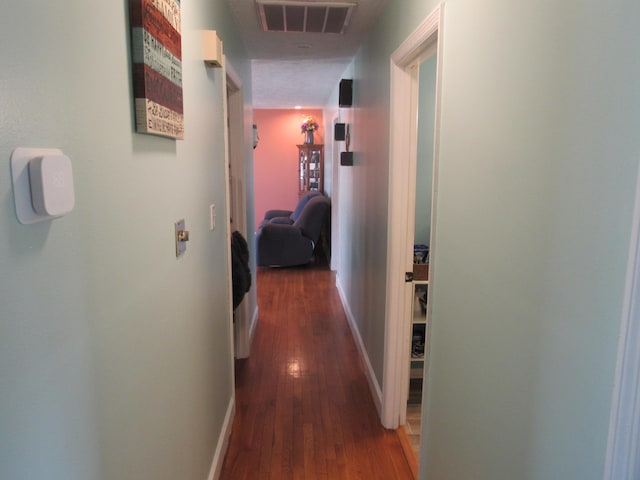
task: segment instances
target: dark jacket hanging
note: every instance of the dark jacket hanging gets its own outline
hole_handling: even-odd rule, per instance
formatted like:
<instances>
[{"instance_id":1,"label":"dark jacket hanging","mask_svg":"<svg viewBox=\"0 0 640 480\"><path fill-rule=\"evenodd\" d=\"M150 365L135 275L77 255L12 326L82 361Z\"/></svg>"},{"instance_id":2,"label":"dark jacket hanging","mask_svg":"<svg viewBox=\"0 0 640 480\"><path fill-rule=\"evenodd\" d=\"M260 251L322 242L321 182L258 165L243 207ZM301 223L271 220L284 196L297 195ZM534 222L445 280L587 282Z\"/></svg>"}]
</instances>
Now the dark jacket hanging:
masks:
<instances>
[{"instance_id":1,"label":"dark jacket hanging","mask_svg":"<svg viewBox=\"0 0 640 480\"><path fill-rule=\"evenodd\" d=\"M251 286L251 272L249 266L249 255L248 246L246 240L237 230L232 233L231 244L232 270L233 294L233 310L235 310L241 302L246 292L248 292Z\"/></svg>"}]
</instances>

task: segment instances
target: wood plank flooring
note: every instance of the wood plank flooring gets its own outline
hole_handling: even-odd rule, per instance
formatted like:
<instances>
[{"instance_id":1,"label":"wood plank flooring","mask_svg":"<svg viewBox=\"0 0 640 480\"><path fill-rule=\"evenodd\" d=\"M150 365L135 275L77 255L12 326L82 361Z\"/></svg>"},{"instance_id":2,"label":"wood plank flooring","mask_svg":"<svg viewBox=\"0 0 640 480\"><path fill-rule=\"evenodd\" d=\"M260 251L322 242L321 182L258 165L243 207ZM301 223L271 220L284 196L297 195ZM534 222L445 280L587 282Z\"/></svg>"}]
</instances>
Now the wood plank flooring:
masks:
<instances>
[{"instance_id":1,"label":"wood plank flooring","mask_svg":"<svg viewBox=\"0 0 640 480\"><path fill-rule=\"evenodd\" d=\"M397 432L384 429L381 425L369 391L362 364L335 286L334 274L320 264L305 267L282 269L259 268L257 281L258 287L259 322L254 337L250 359L236 361L236 411L230 443L225 459L221 480L267 479L386 480L413 478Z\"/></svg>"}]
</instances>

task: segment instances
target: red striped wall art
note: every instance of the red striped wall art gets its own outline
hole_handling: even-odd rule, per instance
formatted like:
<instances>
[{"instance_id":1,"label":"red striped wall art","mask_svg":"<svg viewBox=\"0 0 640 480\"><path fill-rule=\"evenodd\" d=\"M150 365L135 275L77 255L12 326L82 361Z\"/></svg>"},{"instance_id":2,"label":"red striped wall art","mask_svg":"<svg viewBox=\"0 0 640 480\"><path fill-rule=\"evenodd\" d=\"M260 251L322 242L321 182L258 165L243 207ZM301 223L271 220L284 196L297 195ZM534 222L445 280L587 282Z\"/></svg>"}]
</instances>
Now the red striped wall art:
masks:
<instances>
[{"instance_id":1,"label":"red striped wall art","mask_svg":"<svg viewBox=\"0 0 640 480\"><path fill-rule=\"evenodd\" d=\"M129 0L130 12L133 76L133 91L135 103L136 132L158 135L178 139L184 139L183 91L182 86L181 17L179 0Z\"/></svg>"}]
</instances>

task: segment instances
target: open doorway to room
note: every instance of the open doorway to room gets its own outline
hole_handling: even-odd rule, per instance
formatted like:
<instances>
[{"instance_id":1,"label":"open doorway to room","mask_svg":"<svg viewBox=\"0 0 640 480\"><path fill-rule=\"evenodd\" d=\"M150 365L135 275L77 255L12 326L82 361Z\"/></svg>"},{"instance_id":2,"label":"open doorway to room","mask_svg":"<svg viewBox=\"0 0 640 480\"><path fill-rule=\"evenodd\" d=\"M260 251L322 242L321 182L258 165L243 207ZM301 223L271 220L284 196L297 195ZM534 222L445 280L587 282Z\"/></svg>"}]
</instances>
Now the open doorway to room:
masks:
<instances>
[{"instance_id":1,"label":"open doorway to room","mask_svg":"<svg viewBox=\"0 0 640 480\"><path fill-rule=\"evenodd\" d=\"M259 126L261 141L254 153L254 220L256 227L256 260L259 267L296 267L312 264L328 264L330 256L330 218L316 218L318 201L309 201L314 196L322 196L327 202L331 198L327 190L331 185L331 178L326 175L326 169L331 160L331 147L324 144L329 137L325 131L323 110L319 108L281 109L254 109L254 119ZM315 126L312 143L307 143L306 135L302 134L302 127L309 122Z\"/></svg>"},{"instance_id":2,"label":"open doorway to room","mask_svg":"<svg viewBox=\"0 0 640 480\"><path fill-rule=\"evenodd\" d=\"M248 238L246 212L246 195L244 153L244 119L242 82L232 65L225 58L226 86L226 110L229 177L229 210L231 226L231 231L238 231L246 239ZM234 349L236 358L245 358L249 356L250 349L251 317L248 299L246 295L234 312Z\"/></svg>"},{"instance_id":3,"label":"open doorway to room","mask_svg":"<svg viewBox=\"0 0 640 480\"><path fill-rule=\"evenodd\" d=\"M383 386L382 420L387 428L407 427L412 429L418 442L423 427L419 424L424 412L428 382L431 297L435 278L433 272L435 247L439 122L439 81L442 48L439 38L442 27L442 6L438 6L417 28L392 55L391 78L391 105L390 160L387 280L388 289L386 319L387 329ZM411 417L418 416L418 424L407 426L408 402L419 404L418 408L413 409ZM420 269L414 267L416 244L425 246L417 251L423 264ZM412 450L417 460L419 447L415 446ZM420 113L421 98L426 101ZM416 387L417 392L412 392L410 386ZM427 256L424 247L430 248Z\"/></svg>"},{"instance_id":4,"label":"open doorway to room","mask_svg":"<svg viewBox=\"0 0 640 480\"><path fill-rule=\"evenodd\" d=\"M418 87L418 102L417 141L415 183L413 250L412 308L409 329L411 337L410 364L405 417L404 426L417 457L419 453L424 374L426 364L425 349L428 321L427 308L428 304L431 228L434 137L435 103L437 71L436 54L430 57L416 64L413 68L417 69Z\"/></svg>"}]
</instances>

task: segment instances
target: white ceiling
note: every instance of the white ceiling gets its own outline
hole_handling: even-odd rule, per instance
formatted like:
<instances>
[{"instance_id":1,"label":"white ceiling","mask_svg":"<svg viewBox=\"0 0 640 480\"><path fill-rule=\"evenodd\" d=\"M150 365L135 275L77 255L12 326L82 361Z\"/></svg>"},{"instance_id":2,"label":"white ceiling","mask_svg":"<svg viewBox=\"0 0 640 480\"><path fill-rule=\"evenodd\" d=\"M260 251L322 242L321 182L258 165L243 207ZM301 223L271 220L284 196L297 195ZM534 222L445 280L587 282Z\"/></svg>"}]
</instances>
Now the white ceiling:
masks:
<instances>
[{"instance_id":1,"label":"white ceiling","mask_svg":"<svg viewBox=\"0 0 640 480\"><path fill-rule=\"evenodd\" d=\"M324 106L333 90L388 0L343 0L346 2L356 4L350 22L343 34L280 32L263 32L255 0L226 0L230 6L252 63L252 74L253 104L254 108L291 108L297 105L309 108ZM302 0L297 3L314 4L323 0ZM332 0L324 3L340 3L342 0Z\"/></svg>"}]
</instances>

